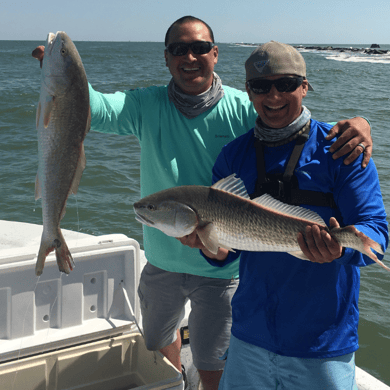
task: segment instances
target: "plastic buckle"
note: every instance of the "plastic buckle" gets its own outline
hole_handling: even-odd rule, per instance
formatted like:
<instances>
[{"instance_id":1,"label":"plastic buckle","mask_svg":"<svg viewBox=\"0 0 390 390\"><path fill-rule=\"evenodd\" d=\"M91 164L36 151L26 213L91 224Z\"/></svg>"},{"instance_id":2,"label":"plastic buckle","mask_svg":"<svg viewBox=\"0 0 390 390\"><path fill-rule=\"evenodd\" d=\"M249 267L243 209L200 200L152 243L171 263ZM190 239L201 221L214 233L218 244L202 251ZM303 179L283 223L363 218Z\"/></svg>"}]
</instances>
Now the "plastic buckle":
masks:
<instances>
[{"instance_id":1,"label":"plastic buckle","mask_svg":"<svg viewBox=\"0 0 390 390\"><path fill-rule=\"evenodd\" d=\"M279 180L277 180L278 188L277 187L278 194L278 198L283 199L284 199L286 194L285 187L283 182Z\"/></svg>"}]
</instances>

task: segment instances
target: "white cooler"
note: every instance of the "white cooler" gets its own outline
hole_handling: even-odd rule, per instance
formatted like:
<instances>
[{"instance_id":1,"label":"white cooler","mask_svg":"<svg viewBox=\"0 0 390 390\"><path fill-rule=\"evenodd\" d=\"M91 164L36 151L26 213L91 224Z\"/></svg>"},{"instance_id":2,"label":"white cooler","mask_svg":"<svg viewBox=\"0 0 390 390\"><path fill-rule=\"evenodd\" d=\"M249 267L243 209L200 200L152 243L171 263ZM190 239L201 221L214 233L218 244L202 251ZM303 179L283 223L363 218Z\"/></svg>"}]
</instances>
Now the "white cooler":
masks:
<instances>
[{"instance_id":1,"label":"white cooler","mask_svg":"<svg viewBox=\"0 0 390 390\"><path fill-rule=\"evenodd\" d=\"M95 390L158 389L183 389L182 375L159 353L146 350L142 335L137 325L140 317L138 300L136 292L140 270L140 250L137 242L122 235L111 235L96 237L64 231L66 240L75 262L75 268L68 276L59 272L54 253L48 256L42 275L36 278L34 270L42 226L38 235L30 241L33 245L8 248L0 247L0 390L68 390L72 389ZM23 241L23 231L19 231L19 239ZM35 230L37 225L28 225Z\"/></svg>"}]
</instances>

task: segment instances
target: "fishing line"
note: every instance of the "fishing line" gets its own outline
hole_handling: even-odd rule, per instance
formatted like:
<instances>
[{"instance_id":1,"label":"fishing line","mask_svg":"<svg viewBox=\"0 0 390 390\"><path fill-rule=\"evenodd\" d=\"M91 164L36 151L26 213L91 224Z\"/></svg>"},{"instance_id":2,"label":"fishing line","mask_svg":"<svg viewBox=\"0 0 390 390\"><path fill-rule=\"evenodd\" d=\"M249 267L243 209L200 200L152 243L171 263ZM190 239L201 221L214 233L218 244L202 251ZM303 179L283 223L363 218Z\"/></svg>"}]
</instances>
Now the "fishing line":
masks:
<instances>
[{"instance_id":1,"label":"fishing line","mask_svg":"<svg viewBox=\"0 0 390 390\"><path fill-rule=\"evenodd\" d=\"M31 299L28 304L24 316L24 318L22 322L22 334L18 356L16 361L19 362L21 353L24 336L25 323L27 315L28 315L30 307L33 305L33 299ZM38 276L36 280L34 289L33 290L33 297L35 297L36 288L37 288L40 278L40 276ZM15 385L16 380L18 373L18 369L17 371L16 369L14 378L11 389L13 390Z\"/></svg>"},{"instance_id":2,"label":"fishing line","mask_svg":"<svg viewBox=\"0 0 390 390\"><path fill-rule=\"evenodd\" d=\"M75 194L76 209L77 223L77 231L80 232L80 225L79 214L78 203L77 198L77 194Z\"/></svg>"},{"instance_id":3,"label":"fishing line","mask_svg":"<svg viewBox=\"0 0 390 390\"><path fill-rule=\"evenodd\" d=\"M76 209L77 223L77 233L81 233L80 230L80 221L79 216L78 201L77 194L75 194ZM77 235L76 246L78 245L79 235ZM73 269L75 266L74 261L73 263Z\"/></svg>"},{"instance_id":4,"label":"fishing line","mask_svg":"<svg viewBox=\"0 0 390 390\"><path fill-rule=\"evenodd\" d=\"M49 314L47 321L48 323L49 321L49 325L47 328L45 340L43 344L43 349L42 347L41 354L43 354L44 353L45 347L44 347L49 337L49 333L51 328L51 324L50 324L52 316L52 313L58 298L58 291L57 289L57 293L52 304L50 305ZM60 276L59 281L60 286L62 286L62 272L60 272ZM54 352L58 350L59 348L58 346L54 351Z\"/></svg>"},{"instance_id":5,"label":"fishing line","mask_svg":"<svg viewBox=\"0 0 390 390\"><path fill-rule=\"evenodd\" d=\"M42 344L42 348L40 352L35 353L36 355L43 354L45 350L45 346L49 338L49 335L51 328L50 322L52 317L53 310L57 302L58 298L58 291L53 301L50 305L49 313L47 321L49 321L49 325L46 331L46 335ZM24 317L22 324L22 335L20 343L19 351L18 356L16 361L19 362L21 358L21 354L24 336L25 330L25 324L27 316L30 310L33 305L34 300L35 299L31 299L27 307L25 312ZM35 283L35 286L33 290L33 298L35 298L36 294L36 290L39 284L40 278L42 276L38 276ZM11 389L14 389L17 377L19 371L16 369ZM59 280L61 286L62 278L62 272L60 272L60 276ZM54 351L55 353L59 348L58 346ZM41 319L45 321L44 317Z\"/></svg>"}]
</instances>

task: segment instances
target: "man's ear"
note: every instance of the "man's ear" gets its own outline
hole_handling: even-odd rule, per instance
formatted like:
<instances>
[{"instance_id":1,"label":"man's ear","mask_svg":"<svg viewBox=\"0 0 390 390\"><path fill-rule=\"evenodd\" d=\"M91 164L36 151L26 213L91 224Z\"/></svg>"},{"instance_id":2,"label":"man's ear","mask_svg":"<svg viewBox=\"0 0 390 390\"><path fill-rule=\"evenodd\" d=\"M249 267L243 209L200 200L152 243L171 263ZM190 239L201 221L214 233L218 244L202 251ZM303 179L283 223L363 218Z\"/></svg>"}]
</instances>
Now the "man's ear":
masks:
<instances>
[{"instance_id":1,"label":"man's ear","mask_svg":"<svg viewBox=\"0 0 390 390\"><path fill-rule=\"evenodd\" d=\"M218 50L218 46L214 46L213 48L214 52L214 65L217 64L218 60L218 56L219 52Z\"/></svg>"},{"instance_id":2,"label":"man's ear","mask_svg":"<svg viewBox=\"0 0 390 390\"><path fill-rule=\"evenodd\" d=\"M249 100L252 101L251 93L253 92L249 89L247 82L246 84L245 82L245 85L246 91L249 97Z\"/></svg>"},{"instance_id":3,"label":"man's ear","mask_svg":"<svg viewBox=\"0 0 390 390\"><path fill-rule=\"evenodd\" d=\"M308 90L308 82L305 78L305 80L303 80L302 87L302 98L306 97Z\"/></svg>"}]
</instances>

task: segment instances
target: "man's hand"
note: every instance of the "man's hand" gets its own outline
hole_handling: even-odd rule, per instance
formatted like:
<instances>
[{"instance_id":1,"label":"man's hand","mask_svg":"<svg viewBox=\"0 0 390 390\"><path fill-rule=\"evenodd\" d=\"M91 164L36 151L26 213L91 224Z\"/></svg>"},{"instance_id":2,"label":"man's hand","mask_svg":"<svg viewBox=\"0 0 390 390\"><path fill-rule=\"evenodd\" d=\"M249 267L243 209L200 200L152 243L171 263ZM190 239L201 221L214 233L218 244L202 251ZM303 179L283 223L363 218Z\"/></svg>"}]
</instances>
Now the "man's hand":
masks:
<instances>
[{"instance_id":1,"label":"man's hand","mask_svg":"<svg viewBox=\"0 0 390 390\"><path fill-rule=\"evenodd\" d=\"M327 231L322 229L318 225L308 226L307 225L305 233L305 239L302 233L298 233L298 242L302 251L310 261L320 263L329 263L342 256L343 248L338 243ZM336 219L332 217L329 224L330 229L340 226Z\"/></svg>"},{"instance_id":2,"label":"man's hand","mask_svg":"<svg viewBox=\"0 0 390 390\"><path fill-rule=\"evenodd\" d=\"M183 245L188 246L191 248L195 248L202 249L200 250L206 249L196 232L196 228L191 234L178 238L177 238Z\"/></svg>"},{"instance_id":3,"label":"man's hand","mask_svg":"<svg viewBox=\"0 0 390 390\"><path fill-rule=\"evenodd\" d=\"M372 152L372 147L373 145L371 135L371 128L368 122L363 118L357 117L351 119L340 121L331 129L326 139L329 140L333 139L338 134L342 134L330 148L330 152L334 153L332 157L336 159L349 153L349 156L344 159L344 163L347 165L354 161L362 153L364 154L362 162L362 167L365 168L369 162ZM361 144L365 147L363 148L360 144Z\"/></svg>"},{"instance_id":4,"label":"man's hand","mask_svg":"<svg viewBox=\"0 0 390 390\"><path fill-rule=\"evenodd\" d=\"M196 230L195 229L192 233L183 237L177 238L182 244L190 247L191 248L196 248L202 250L205 256L211 259L214 259L222 261L225 260L229 252L227 249L222 248L218 248L218 253L214 254L207 250L206 248L203 244L198 235Z\"/></svg>"},{"instance_id":5,"label":"man's hand","mask_svg":"<svg viewBox=\"0 0 390 390\"><path fill-rule=\"evenodd\" d=\"M33 50L32 55L32 56L40 61L40 66L42 69L42 62L43 60L45 47L43 46L38 46L37 48Z\"/></svg>"}]
</instances>

